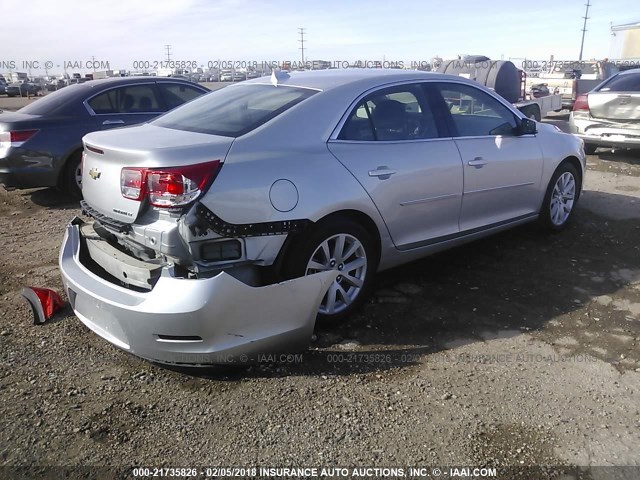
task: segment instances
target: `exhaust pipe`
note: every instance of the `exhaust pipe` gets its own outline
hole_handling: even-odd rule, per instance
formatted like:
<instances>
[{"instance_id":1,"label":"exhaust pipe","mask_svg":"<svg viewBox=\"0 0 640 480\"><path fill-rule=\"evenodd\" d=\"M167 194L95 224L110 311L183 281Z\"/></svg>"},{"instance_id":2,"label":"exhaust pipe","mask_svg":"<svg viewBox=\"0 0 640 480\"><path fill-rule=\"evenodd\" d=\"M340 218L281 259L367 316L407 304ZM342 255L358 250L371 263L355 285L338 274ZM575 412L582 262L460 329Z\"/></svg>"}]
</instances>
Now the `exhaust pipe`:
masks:
<instances>
[{"instance_id":1,"label":"exhaust pipe","mask_svg":"<svg viewBox=\"0 0 640 480\"><path fill-rule=\"evenodd\" d=\"M34 325L39 325L43 324L53 316L58 311L64 306L64 302L58 293L51 289L32 287L24 287L21 294L29 304L32 310L33 316L33 321Z\"/></svg>"}]
</instances>

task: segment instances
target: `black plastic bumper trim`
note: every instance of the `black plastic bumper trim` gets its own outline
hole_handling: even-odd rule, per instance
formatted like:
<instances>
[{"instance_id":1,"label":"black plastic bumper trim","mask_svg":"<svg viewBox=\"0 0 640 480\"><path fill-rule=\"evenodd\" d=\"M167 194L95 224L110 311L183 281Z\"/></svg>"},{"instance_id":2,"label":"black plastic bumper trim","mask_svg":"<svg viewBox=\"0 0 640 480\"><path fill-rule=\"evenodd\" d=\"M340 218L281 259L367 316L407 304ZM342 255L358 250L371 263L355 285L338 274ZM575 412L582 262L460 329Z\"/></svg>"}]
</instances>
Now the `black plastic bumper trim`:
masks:
<instances>
[{"instance_id":1,"label":"black plastic bumper trim","mask_svg":"<svg viewBox=\"0 0 640 480\"><path fill-rule=\"evenodd\" d=\"M195 207L191 212L194 215L188 215L186 223L194 235L205 235L207 228L224 237L233 237L237 238L257 236L261 236L280 235L299 232L303 230L313 222L307 219L302 219L246 224L234 224L226 222L216 215L204 205L197 203Z\"/></svg>"},{"instance_id":2,"label":"black plastic bumper trim","mask_svg":"<svg viewBox=\"0 0 640 480\"><path fill-rule=\"evenodd\" d=\"M130 225L111 218L100 213L88 205L88 204L85 200L81 200L80 204L82 211L82 213L93 218L103 225L108 228L116 231L120 233L128 233L131 229Z\"/></svg>"}]
</instances>

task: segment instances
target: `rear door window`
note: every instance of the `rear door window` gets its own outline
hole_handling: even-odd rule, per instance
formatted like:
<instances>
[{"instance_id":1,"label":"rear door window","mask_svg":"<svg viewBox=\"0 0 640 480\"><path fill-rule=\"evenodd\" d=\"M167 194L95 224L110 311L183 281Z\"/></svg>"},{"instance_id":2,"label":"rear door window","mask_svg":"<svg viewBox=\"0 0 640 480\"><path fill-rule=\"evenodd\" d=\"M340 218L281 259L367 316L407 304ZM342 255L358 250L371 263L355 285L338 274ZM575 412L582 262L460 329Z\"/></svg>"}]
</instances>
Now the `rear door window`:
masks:
<instances>
[{"instance_id":1,"label":"rear door window","mask_svg":"<svg viewBox=\"0 0 640 480\"><path fill-rule=\"evenodd\" d=\"M98 95L90 99L88 103L92 110L97 114L136 113L163 112L154 84L146 84L144 85L133 85L114 88Z\"/></svg>"},{"instance_id":2,"label":"rear door window","mask_svg":"<svg viewBox=\"0 0 640 480\"><path fill-rule=\"evenodd\" d=\"M168 111L191 100L205 93L200 89L185 84L164 82L159 82L158 86L164 98Z\"/></svg>"},{"instance_id":3,"label":"rear door window","mask_svg":"<svg viewBox=\"0 0 640 480\"><path fill-rule=\"evenodd\" d=\"M640 73L628 74L617 75L599 89L600 92L640 92Z\"/></svg>"},{"instance_id":4,"label":"rear door window","mask_svg":"<svg viewBox=\"0 0 640 480\"><path fill-rule=\"evenodd\" d=\"M361 141L391 141L414 140L437 138L439 134L433 110L423 93L419 85L403 85L383 89L375 92L364 98L354 109L344 126L338 138L342 140Z\"/></svg>"}]
</instances>

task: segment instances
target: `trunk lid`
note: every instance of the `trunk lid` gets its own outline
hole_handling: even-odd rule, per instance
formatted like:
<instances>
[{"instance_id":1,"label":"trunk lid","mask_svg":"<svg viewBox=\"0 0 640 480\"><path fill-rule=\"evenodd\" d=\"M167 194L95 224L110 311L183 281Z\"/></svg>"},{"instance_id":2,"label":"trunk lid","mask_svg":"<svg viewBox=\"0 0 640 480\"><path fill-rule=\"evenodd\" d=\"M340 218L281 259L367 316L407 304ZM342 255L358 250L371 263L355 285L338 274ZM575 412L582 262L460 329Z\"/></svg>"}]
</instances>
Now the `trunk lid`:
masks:
<instances>
[{"instance_id":1,"label":"trunk lid","mask_svg":"<svg viewBox=\"0 0 640 480\"><path fill-rule=\"evenodd\" d=\"M591 92L588 96L588 101L590 113L592 117L629 123L635 123L640 121L640 93L630 92Z\"/></svg>"},{"instance_id":2,"label":"trunk lid","mask_svg":"<svg viewBox=\"0 0 640 480\"><path fill-rule=\"evenodd\" d=\"M145 198L139 201L122 197L120 181L122 169L126 167L151 168L187 166L217 160L223 162L235 138L179 130L147 124L107 131L90 133L83 138L85 149L82 177L82 190L84 199L90 206L101 214L124 223L132 224L149 203Z\"/></svg>"},{"instance_id":3,"label":"trunk lid","mask_svg":"<svg viewBox=\"0 0 640 480\"><path fill-rule=\"evenodd\" d=\"M40 116L36 115L19 113L15 112L5 112L0 113L0 130L9 130L12 128L17 129L23 124L27 126L33 122L41 118Z\"/></svg>"}]
</instances>

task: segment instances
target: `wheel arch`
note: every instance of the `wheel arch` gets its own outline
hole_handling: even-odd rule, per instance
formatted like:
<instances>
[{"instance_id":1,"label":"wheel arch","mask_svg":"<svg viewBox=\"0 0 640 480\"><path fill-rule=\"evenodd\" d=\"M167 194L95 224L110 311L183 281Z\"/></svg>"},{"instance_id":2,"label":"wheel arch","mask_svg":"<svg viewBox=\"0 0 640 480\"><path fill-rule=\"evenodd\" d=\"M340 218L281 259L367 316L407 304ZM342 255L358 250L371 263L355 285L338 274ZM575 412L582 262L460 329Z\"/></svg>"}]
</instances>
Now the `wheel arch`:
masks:
<instances>
[{"instance_id":1,"label":"wheel arch","mask_svg":"<svg viewBox=\"0 0 640 480\"><path fill-rule=\"evenodd\" d=\"M65 188L65 177L67 170L67 166L70 159L77 155L82 155L83 149L82 144L75 146L68 151L65 155L61 157L60 165L57 174L57 186L61 188Z\"/></svg>"},{"instance_id":2,"label":"wheel arch","mask_svg":"<svg viewBox=\"0 0 640 480\"><path fill-rule=\"evenodd\" d=\"M344 209L333 212L322 217L302 231L292 235L288 235L274 263L275 271L279 273L282 269L285 260L296 240L308 234L310 230L322 224L328 223L340 218L350 220L366 229L371 236L374 244L376 255L376 265L379 263L382 249L382 241L381 234L374 220L368 215L358 210L350 209Z\"/></svg>"},{"instance_id":3,"label":"wheel arch","mask_svg":"<svg viewBox=\"0 0 640 480\"><path fill-rule=\"evenodd\" d=\"M554 171L554 174L562 166L568 164L572 165L576 170L579 176L579 184L578 199L581 194L583 188L583 184L584 176L583 166L578 158L574 156L569 156L562 160L559 164Z\"/></svg>"}]
</instances>

